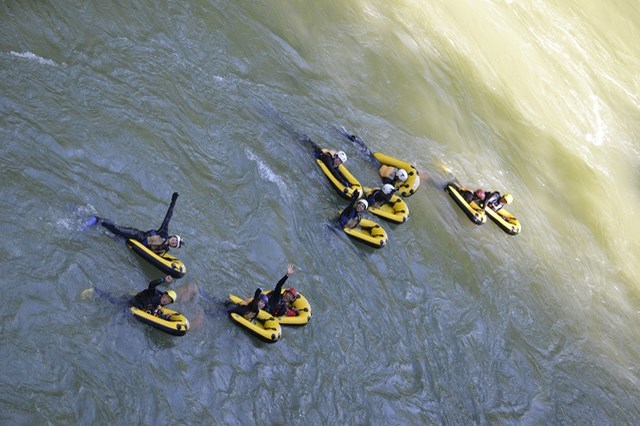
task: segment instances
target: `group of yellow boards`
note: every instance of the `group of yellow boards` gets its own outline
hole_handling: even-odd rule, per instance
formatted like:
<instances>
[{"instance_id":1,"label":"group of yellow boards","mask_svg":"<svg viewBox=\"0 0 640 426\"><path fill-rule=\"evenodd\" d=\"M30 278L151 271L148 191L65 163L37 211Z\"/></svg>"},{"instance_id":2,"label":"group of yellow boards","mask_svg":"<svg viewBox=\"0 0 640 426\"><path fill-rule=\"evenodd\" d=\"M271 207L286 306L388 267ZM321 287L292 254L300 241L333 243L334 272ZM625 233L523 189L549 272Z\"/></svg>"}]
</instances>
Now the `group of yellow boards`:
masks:
<instances>
[{"instance_id":1,"label":"group of yellow boards","mask_svg":"<svg viewBox=\"0 0 640 426\"><path fill-rule=\"evenodd\" d=\"M155 315L144 310L131 306L130 310L133 316L137 319L160 330L175 336L184 336L190 328L189 320L181 313L164 307ZM167 253L160 255L155 253L138 241L133 239L129 239L126 244L139 256L164 273L170 275L175 278L182 278L186 273L186 268L182 261Z\"/></svg>"},{"instance_id":2,"label":"group of yellow boards","mask_svg":"<svg viewBox=\"0 0 640 426\"><path fill-rule=\"evenodd\" d=\"M376 248L380 248L386 245L388 241L387 233L377 222L367 219L362 219L357 227L351 229L344 226L343 231L350 237ZM396 189L404 198L413 195L420 185L420 178L416 169L413 165L384 154L376 152L374 156L381 164L407 170L408 180L397 185ZM338 169L351 185L347 187L338 180L321 160L316 159L317 163L334 188L345 198L351 199L355 191L358 191L366 197L371 194L374 188L363 187L359 182L342 163ZM407 204L400 196L394 194L390 200L378 208L369 207L369 212L393 223L403 223L409 218L409 210ZM322 148L323 153L329 151Z\"/></svg>"},{"instance_id":3,"label":"group of yellow boards","mask_svg":"<svg viewBox=\"0 0 640 426\"><path fill-rule=\"evenodd\" d=\"M296 316L279 316L275 317L261 309L256 319L252 321L246 319L242 316L235 313L230 313L230 317L239 325L247 330L247 331L268 343L274 343L278 341L282 335L281 330L281 325L298 326L302 326L307 324L312 316L311 307L307 300L302 294L298 293L292 305L300 313ZM234 295L228 296L232 302L236 304L247 304L251 301L250 299L244 300ZM282 290L283 293L287 290Z\"/></svg>"},{"instance_id":4,"label":"group of yellow boards","mask_svg":"<svg viewBox=\"0 0 640 426\"><path fill-rule=\"evenodd\" d=\"M311 317L311 308L307 299L299 292L292 306L300 312L298 316L290 316L274 317L261 309L256 321L249 321L236 314L230 314L231 318L236 322L264 341L272 343L278 341L281 336L280 324L289 325L306 325ZM163 307L156 315L133 306L129 309L135 318L155 328L175 336L184 336L189 329L190 325L188 320L182 313ZM127 243L134 252L163 272L177 278L183 277L186 273L186 269L183 263L175 257L168 254L158 255L136 240L130 239ZM231 300L235 303L249 303L236 296L230 295Z\"/></svg>"},{"instance_id":5,"label":"group of yellow boards","mask_svg":"<svg viewBox=\"0 0 640 426\"><path fill-rule=\"evenodd\" d=\"M484 209L473 201L469 203L464 198L460 192L464 189L456 182L450 182L445 186L445 190L473 223L480 225L485 223L488 215L503 231L511 235L517 235L521 230L521 225L517 218L512 214L503 208L497 211L490 208Z\"/></svg>"},{"instance_id":6,"label":"group of yellow boards","mask_svg":"<svg viewBox=\"0 0 640 426\"><path fill-rule=\"evenodd\" d=\"M307 299L299 293L293 305L301 313L297 316L289 317L275 317L261 310L256 320L250 321L239 315L232 313L231 318L237 323L262 340L272 343L278 341L281 336L281 325L306 325L311 317L311 309ZM449 182L444 189L474 224L480 225L486 222L487 215L502 229L510 235L515 235L520 232L521 226L517 218L503 208L497 211L482 208L474 202L468 203L461 194L462 187L456 182ZM158 316L131 306L132 315L141 321L167 333L178 336L184 336L189 329L189 320L180 313L164 307ZM130 239L127 245L138 255L163 272L175 278L182 278L186 273L186 269L182 261L167 253L158 255L138 241ZM357 227L352 229L344 227L343 231L350 237L377 248L383 247L388 241L386 231L375 221L363 218ZM408 179L397 186L398 191L404 198L413 195L420 185L420 178L416 169L413 165L384 154L375 152L374 157L384 165L405 169L408 175ZM368 198L374 188L363 187L353 175L341 164L338 169L351 185L344 186L328 169L322 161L316 160L321 169L338 193L350 200L356 190ZM394 223L404 223L409 216L409 208L402 198L395 194L388 202L377 208L370 208L371 213ZM237 296L230 295L230 299L235 303L248 303Z\"/></svg>"},{"instance_id":7,"label":"group of yellow boards","mask_svg":"<svg viewBox=\"0 0 640 426\"><path fill-rule=\"evenodd\" d=\"M445 190L473 223L480 225L486 222L486 217L489 216L502 230L511 235L517 235L521 230L521 224L515 216L503 208L497 211L490 208L484 209L473 202L469 203L463 198L460 192L462 188L457 182L450 182L445 186ZM421 182L418 172L414 166L406 162L382 153L374 152L374 157L384 166L388 166L406 170L408 175L407 180L397 185L396 190L404 197L411 196L416 192ZM351 229L344 227L344 232L351 237L377 248L383 247L388 241L386 231L374 221L362 219L358 227ZM350 199L356 190L361 191L367 198L371 193L373 188L363 187L355 177L341 163L339 170L349 183L349 187L345 186L335 177L321 160L317 159L316 161L335 189L344 197ZM396 223L403 223L409 218L409 208L402 198L394 194L390 201L377 208L369 208L370 212L386 220ZM322 152L329 152L326 148Z\"/></svg>"}]
</instances>

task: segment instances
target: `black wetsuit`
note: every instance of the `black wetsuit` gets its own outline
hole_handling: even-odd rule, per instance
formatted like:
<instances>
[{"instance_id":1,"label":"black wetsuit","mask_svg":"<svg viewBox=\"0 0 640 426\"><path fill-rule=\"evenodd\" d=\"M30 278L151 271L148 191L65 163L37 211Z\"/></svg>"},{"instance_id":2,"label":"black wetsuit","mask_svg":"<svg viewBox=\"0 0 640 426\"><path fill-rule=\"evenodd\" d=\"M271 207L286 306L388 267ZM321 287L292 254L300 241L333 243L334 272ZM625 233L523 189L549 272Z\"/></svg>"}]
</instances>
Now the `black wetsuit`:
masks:
<instances>
[{"instance_id":1,"label":"black wetsuit","mask_svg":"<svg viewBox=\"0 0 640 426\"><path fill-rule=\"evenodd\" d=\"M394 187L403 182L398 178L397 177L397 170L396 168L393 179L385 176L381 176L381 177L383 184L390 184L394 186Z\"/></svg>"},{"instance_id":2,"label":"black wetsuit","mask_svg":"<svg viewBox=\"0 0 640 426\"><path fill-rule=\"evenodd\" d=\"M147 289L140 292L134 296L133 303L137 308L144 310L154 311L160 303L161 298L163 293L156 289L157 286L165 283L165 278L160 278L150 282Z\"/></svg>"},{"instance_id":3,"label":"black wetsuit","mask_svg":"<svg viewBox=\"0 0 640 426\"><path fill-rule=\"evenodd\" d=\"M404 182L397 178L396 174L399 169L395 167L389 166L388 167L393 169L392 178L390 174L390 176L383 176L381 168L383 165L375 156L374 154L361 138L354 134L350 134L344 130L339 130L339 132L349 139L357 144L361 149L364 152L365 156L368 160L375 168L379 170L383 184L390 184L397 187Z\"/></svg>"},{"instance_id":4,"label":"black wetsuit","mask_svg":"<svg viewBox=\"0 0 640 426\"><path fill-rule=\"evenodd\" d=\"M464 189L460 189L459 191L464 200L468 203L475 202L478 206L482 206L483 204L483 199L477 196L474 192Z\"/></svg>"},{"instance_id":5,"label":"black wetsuit","mask_svg":"<svg viewBox=\"0 0 640 426\"><path fill-rule=\"evenodd\" d=\"M483 205L484 208L488 207L496 211L500 210L503 206L499 202L499 201L502 197L500 193L496 191L486 195Z\"/></svg>"},{"instance_id":6,"label":"black wetsuit","mask_svg":"<svg viewBox=\"0 0 640 426\"><path fill-rule=\"evenodd\" d=\"M265 307L264 310L275 316L282 316L286 314L287 303L282 300L282 288L288 277L289 276L285 274L279 281L276 285L275 289L269 294L269 298L268 302Z\"/></svg>"},{"instance_id":7,"label":"black wetsuit","mask_svg":"<svg viewBox=\"0 0 640 426\"><path fill-rule=\"evenodd\" d=\"M347 187L351 187L351 184L343 175L338 168L334 166L334 160L333 155L327 152L323 152L321 149L317 148L314 151L314 156L318 159L324 163L327 168L337 180Z\"/></svg>"},{"instance_id":8,"label":"black wetsuit","mask_svg":"<svg viewBox=\"0 0 640 426\"><path fill-rule=\"evenodd\" d=\"M263 290L259 287L255 292L254 296L252 300L249 304L245 305L239 305L235 304L226 312L231 313L235 313L243 317L248 320L252 320L258 315L259 311L258 303Z\"/></svg>"},{"instance_id":9,"label":"black wetsuit","mask_svg":"<svg viewBox=\"0 0 640 426\"><path fill-rule=\"evenodd\" d=\"M173 210L178 197L178 193L174 191L171 202L161 226L157 230L142 231L135 228L118 226L109 220L104 218L96 218L98 223L113 233L126 239L134 239L140 242L151 250L158 254L162 254L169 250L168 237L169 239L168 226L173 214Z\"/></svg>"},{"instance_id":10,"label":"black wetsuit","mask_svg":"<svg viewBox=\"0 0 640 426\"><path fill-rule=\"evenodd\" d=\"M347 187L350 187L351 185L348 181L342 174L339 169L334 166L333 156L329 153L325 152L312 140L306 135L300 135L299 138L302 141L307 143L311 145L313 149L313 153L315 158L323 162L327 168L337 180Z\"/></svg>"},{"instance_id":11,"label":"black wetsuit","mask_svg":"<svg viewBox=\"0 0 640 426\"><path fill-rule=\"evenodd\" d=\"M376 189L371 192L371 194L367 197L367 201L371 207L379 207L384 204L390 201L393 196L393 191L389 194L385 194L381 189Z\"/></svg>"},{"instance_id":12,"label":"black wetsuit","mask_svg":"<svg viewBox=\"0 0 640 426\"><path fill-rule=\"evenodd\" d=\"M96 296L108 301L109 302L122 308L128 310L129 306L132 304L132 300L131 296L117 296L113 295L109 292L96 287L97 288L93 288L93 294Z\"/></svg>"},{"instance_id":13,"label":"black wetsuit","mask_svg":"<svg viewBox=\"0 0 640 426\"><path fill-rule=\"evenodd\" d=\"M354 227L358 225L362 218L362 214L356 210L356 204L359 198L357 196L358 192L355 192L351 202L341 213L340 218L340 225L344 228L351 219L357 218L356 224L352 227Z\"/></svg>"},{"instance_id":14,"label":"black wetsuit","mask_svg":"<svg viewBox=\"0 0 640 426\"><path fill-rule=\"evenodd\" d=\"M354 134L351 134L343 130L339 130L341 134L342 134L350 140L357 143L361 150L365 155L365 157L374 167L379 169L382 164L374 155L370 149L361 138Z\"/></svg>"}]
</instances>

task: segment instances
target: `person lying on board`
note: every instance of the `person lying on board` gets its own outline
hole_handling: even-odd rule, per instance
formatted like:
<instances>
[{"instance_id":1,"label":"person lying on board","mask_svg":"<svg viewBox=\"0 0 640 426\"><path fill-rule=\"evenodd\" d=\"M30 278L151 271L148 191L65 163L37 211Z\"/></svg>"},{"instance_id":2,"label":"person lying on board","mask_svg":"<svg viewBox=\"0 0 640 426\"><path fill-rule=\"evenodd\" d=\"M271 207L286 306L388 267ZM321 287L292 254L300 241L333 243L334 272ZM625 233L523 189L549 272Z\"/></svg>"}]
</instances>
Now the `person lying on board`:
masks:
<instances>
[{"instance_id":1,"label":"person lying on board","mask_svg":"<svg viewBox=\"0 0 640 426\"><path fill-rule=\"evenodd\" d=\"M360 193L357 191L353 194L351 203L342 211L339 220L342 227L346 227L352 229L358 226L362 218L362 214L367 210L368 206L368 201L363 198L359 198Z\"/></svg>"},{"instance_id":2,"label":"person lying on board","mask_svg":"<svg viewBox=\"0 0 640 426\"><path fill-rule=\"evenodd\" d=\"M159 255L163 255L171 248L181 248L185 243L183 239L178 235L169 235L168 230L169 223L172 217L175 204L179 194L174 191L171 202L160 228L154 230L144 231L134 228L120 226L105 218L94 216L87 222L86 226L91 226L95 224L99 224L114 234L127 239L133 239L139 241L153 252Z\"/></svg>"},{"instance_id":3,"label":"person lying on board","mask_svg":"<svg viewBox=\"0 0 640 426\"><path fill-rule=\"evenodd\" d=\"M268 301L264 309L264 310L274 316L295 316L299 315L298 310L291 305L296 299L298 293L296 289L290 287L282 293L282 288L288 277L292 275L295 271L292 264L288 264L286 274L279 280L274 289L268 296Z\"/></svg>"},{"instance_id":4,"label":"person lying on board","mask_svg":"<svg viewBox=\"0 0 640 426\"><path fill-rule=\"evenodd\" d=\"M129 306L134 306L139 309L146 311L151 314L157 315L162 307L174 303L177 299L177 295L175 291L171 290L160 292L156 287L162 284L171 284L174 280L169 274L165 277L149 282L147 289L139 292L134 296L130 295L124 296L117 296L113 295L107 291L94 287L85 290L81 293L83 298L95 297L99 297L106 300L115 305L128 309Z\"/></svg>"},{"instance_id":5,"label":"person lying on board","mask_svg":"<svg viewBox=\"0 0 640 426\"><path fill-rule=\"evenodd\" d=\"M390 201L394 194L397 190L395 186L391 184L387 183L380 188L376 188L368 195L366 199L370 207L374 208L378 208Z\"/></svg>"},{"instance_id":6,"label":"person lying on board","mask_svg":"<svg viewBox=\"0 0 640 426\"><path fill-rule=\"evenodd\" d=\"M323 162L328 169L334 176L337 180L341 182L344 186L349 187L352 185L350 183L339 170L339 166L347 161L347 154L343 151L337 151L337 152L328 150L325 152L319 149L314 149L314 156L318 159Z\"/></svg>"},{"instance_id":7,"label":"person lying on board","mask_svg":"<svg viewBox=\"0 0 640 426\"><path fill-rule=\"evenodd\" d=\"M397 168L389 165L381 165L379 169L379 173L381 177L383 183L393 185L394 187L398 187L401 184L407 180L408 176L406 170Z\"/></svg>"},{"instance_id":8,"label":"person lying on board","mask_svg":"<svg viewBox=\"0 0 640 426\"><path fill-rule=\"evenodd\" d=\"M159 291L156 287L162 284L170 284L173 282L173 278L169 274L166 277L157 279L152 281L148 284L148 288L136 294L133 299L133 304L139 309L144 310L153 315L158 315L162 307L166 306L173 303L177 300L177 293L173 290Z\"/></svg>"},{"instance_id":9,"label":"person lying on board","mask_svg":"<svg viewBox=\"0 0 640 426\"><path fill-rule=\"evenodd\" d=\"M390 184L397 187L408 179L408 174L406 170L401 168L397 168L389 165L381 164L361 138L354 134L351 134L345 131L339 130L340 132L350 140L357 143L367 155L370 161L378 170L382 180L383 184ZM420 177L424 178L423 173Z\"/></svg>"},{"instance_id":10,"label":"person lying on board","mask_svg":"<svg viewBox=\"0 0 640 426\"><path fill-rule=\"evenodd\" d=\"M317 144L306 135L300 135L299 139L311 145L313 149L314 157L324 163L327 168L337 180L347 187L352 186L346 177L339 171L339 166L347 161L347 154L343 151L337 151L326 150L327 152L323 151Z\"/></svg>"},{"instance_id":11,"label":"person lying on board","mask_svg":"<svg viewBox=\"0 0 640 426\"><path fill-rule=\"evenodd\" d=\"M258 288L255 292L253 297L250 302L246 303L242 302L243 303L235 304L230 302L227 311L229 313L235 313L241 316L250 321L256 318L260 310L265 308L268 301L268 297L262 293L262 289Z\"/></svg>"},{"instance_id":12,"label":"person lying on board","mask_svg":"<svg viewBox=\"0 0 640 426\"><path fill-rule=\"evenodd\" d=\"M508 193L502 196L499 192L495 191L486 196L484 203L484 208L488 207L497 212L501 209L506 205L511 203L513 200L513 196Z\"/></svg>"}]
</instances>

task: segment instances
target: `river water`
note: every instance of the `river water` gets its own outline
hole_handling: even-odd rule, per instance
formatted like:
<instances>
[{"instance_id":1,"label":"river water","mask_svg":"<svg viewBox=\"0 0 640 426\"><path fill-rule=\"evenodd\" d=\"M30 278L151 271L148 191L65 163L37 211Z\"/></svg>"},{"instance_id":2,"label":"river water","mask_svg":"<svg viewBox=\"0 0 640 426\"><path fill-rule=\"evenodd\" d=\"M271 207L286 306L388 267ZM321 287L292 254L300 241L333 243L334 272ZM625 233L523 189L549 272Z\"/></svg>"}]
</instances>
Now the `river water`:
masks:
<instances>
[{"instance_id":1,"label":"river water","mask_svg":"<svg viewBox=\"0 0 640 426\"><path fill-rule=\"evenodd\" d=\"M637 424L640 417L639 230L634 212L640 211L640 7L637 1L557 0L476 0L198 1L186 2L1 2L0 7L0 219L2 272L0 423L5 424ZM284 329L281 341L270 346L246 334L203 296L175 303L196 325L185 337L170 337L135 320L117 305L80 296L84 288L97 287L120 296L140 290L160 275L102 229L82 227L93 213L146 230L159 226L173 191L181 193L170 228L188 241L179 253L189 272L175 287L199 289L223 301L229 293L249 296L257 286L271 288L292 262L298 270L288 281L309 298L315 314L307 327ZM382 223L389 235L389 245L377 251L332 231L331 222L347 202L335 194L296 135L305 134L322 146L347 151L349 169L367 186L379 183L373 168L335 128L357 133L374 149L415 163L428 177L408 202L412 217L402 225ZM509 236L492 223L474 226L441 189L453 175L463 184L514 194L510 210L522 221L521 235Z\"/></svg>"}]
</instances>

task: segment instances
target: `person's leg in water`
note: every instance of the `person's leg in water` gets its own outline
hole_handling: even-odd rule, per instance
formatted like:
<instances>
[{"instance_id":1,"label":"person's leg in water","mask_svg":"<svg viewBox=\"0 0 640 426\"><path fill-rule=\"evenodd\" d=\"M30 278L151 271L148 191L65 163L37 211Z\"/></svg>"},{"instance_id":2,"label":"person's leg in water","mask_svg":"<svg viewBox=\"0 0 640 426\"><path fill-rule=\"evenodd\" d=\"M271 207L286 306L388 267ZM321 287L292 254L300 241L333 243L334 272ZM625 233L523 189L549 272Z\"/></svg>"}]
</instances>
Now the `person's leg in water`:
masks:
<instances>
[{"instance_id":1,"label":"person's leg in water","mask_svg":"<svg viewBox=\"0 0 640 426\"><path fill-rule=\"evenodd\" d=\"M309 136L303 133L304 134L301 134L297 135L297 139L302 142L306 143L310 145L314 151L318 151L321 149L319 145L314 142Z\"/></svg>"},{"instance_id":2,"label":"person's leg in water","mask_svg":"<svg viewBox=\"0 0 640 426\"><path fill-rule=\"evenodd\" d=\"M87 298L91 297L98 298L105 300L112 304L124 309L128 308L131 304L131 298L127 296L116 296L104 290L94 287L93 288L87 289L82 292L82 297Z\"/></svg>"},{"instance_id":3,"label":"person's leg in water","mask_svg":"<svg viewBox=\"0 0 640 426\"><path fill-rule=\"evenodd\" d=\"M119 226L107 219L97 217L97 223L98 223L111 232L116 235L122 237L126 239L134 239L142 242L146 236L146 232L136 229L137 228L123 227Z\"/></svg>"},{"instance_id":4,"label":"person's leg in water","mask_svg":"<svg viewBox=\"0 0 640 426\"><path fill-rule=\"evenodd\" d=\"M351 141L356 143L361 151L362 151L366 159L378 170L382 165L375 157L370 149L358 135L352 134L348 132L343 128L340 129L337 129L339 133L340 133L344 136Z\"/></svg>"}]
</instances>

